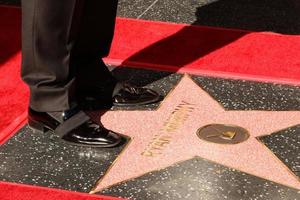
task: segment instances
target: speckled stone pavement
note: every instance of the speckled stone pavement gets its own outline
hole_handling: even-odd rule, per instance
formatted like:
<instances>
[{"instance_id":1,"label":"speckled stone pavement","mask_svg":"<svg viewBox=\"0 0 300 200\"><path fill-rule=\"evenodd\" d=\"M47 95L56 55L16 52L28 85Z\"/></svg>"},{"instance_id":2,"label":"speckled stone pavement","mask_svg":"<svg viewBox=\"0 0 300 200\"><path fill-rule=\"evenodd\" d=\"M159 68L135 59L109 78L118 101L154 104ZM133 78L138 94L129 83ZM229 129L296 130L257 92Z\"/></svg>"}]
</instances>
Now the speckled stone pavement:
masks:
<instances>
[{"instance_id":1,"label":"speckled stone pavement","mask_svg":"<svg viewBox=\"0 0 300 200\"><path fill-rule=\"evenodd\" d=\"M35 135L29 128L24 128L0 148L0 179L5 181L37 185L76 191L87 192L134 199L274 199L299 199L300 195L299 168L300 115L299 100L300 88L295 86L206 77L184 74L120 67L113 70L115 76L123 77L138 85L156 89L165 99L158 104L144 107L120 108L116 107L106 112L88 112L93 118L108 127L129 137L120 147L111 149L83 148L73 147L59 140L50 133L43 135ZM217 144L201 140L197 135L198 130L210 124L222 124L238 126L248 130L249 137L246 141L236 144Z\"/></svg>"}]
</instances>

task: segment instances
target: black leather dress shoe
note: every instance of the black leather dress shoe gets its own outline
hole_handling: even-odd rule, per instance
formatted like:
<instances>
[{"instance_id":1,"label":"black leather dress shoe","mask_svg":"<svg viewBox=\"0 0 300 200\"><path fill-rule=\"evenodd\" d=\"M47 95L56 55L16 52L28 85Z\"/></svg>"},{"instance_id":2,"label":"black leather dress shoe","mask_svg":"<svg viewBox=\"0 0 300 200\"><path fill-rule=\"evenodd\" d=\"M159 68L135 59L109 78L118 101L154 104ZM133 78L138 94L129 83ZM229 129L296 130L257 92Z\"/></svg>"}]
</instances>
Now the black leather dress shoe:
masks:
<instances>
[{"instance_id":1,"label":"black leather dress shoe","mask_svg":"<svg viewBox=\"0 0 300 200\"><path fill-rule=\"evenodd\" d=\"M117 83L112 91L105 92L105 88L101 88L97 87L86 89L84 93L81 94L78 100L83 109L87 109L91 110L105 108L109 108L113 106L123 107L128 106L132 107L137 106L150 104L158 102L162 99L160 95L155 91L151 89L140 87L134 86L128 83Z\"/></svg>"},{"instance_id":2,"label":"black leather dress shoe","mask_svg":"<svg viewBox=\"0 0 300 200\"><path fill-rule=\"evenodd\" d=\"M74 145L86 146L99 147L112 147L116 146L121 142L122 138L120 135L104 128L104 127L97 124L92 121L86 114L77 107L63 112L37 112L29 108L28 117L28 123L29 127L38 132L45 132L49 130L61 137L64 140Z\"/></svg>"},{"instance_id":3,"label":"black leather dress shoe","mask_svg":"<svg viewBox=\"0 0 300 200\"><path fill-rule=\"evenodd\" d=\"M160 101L161 97L160 96L156 91L146 88L134 86L128 83L118 83L115 88L114 92L113 93L113 105L120 106L136 106L149 104L154 103Z\"/></svg>"}]
</instances>

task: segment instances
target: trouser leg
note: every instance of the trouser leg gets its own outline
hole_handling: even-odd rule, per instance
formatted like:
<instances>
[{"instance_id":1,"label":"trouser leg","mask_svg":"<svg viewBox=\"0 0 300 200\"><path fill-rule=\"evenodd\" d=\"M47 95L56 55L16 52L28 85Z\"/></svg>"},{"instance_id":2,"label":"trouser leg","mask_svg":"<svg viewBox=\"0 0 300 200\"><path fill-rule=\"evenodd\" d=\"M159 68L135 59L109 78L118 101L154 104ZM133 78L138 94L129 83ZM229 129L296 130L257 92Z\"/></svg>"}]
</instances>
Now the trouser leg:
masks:
<instances>
[{"instance_id":1,"label":"trouser leg","mask_svg":"<svg viewBox=\"0 0 300 200\"><path fill-rule=\"evenodd\" d=\"M115 81L111 74L106 67L102 62L101 58L108 55L113 37L118 0L85 0L81 21L80 29L79 33L78 38L75 45L73 55L73 62L77 65L76 70L76 74L77 84L78 88L86 90L90 87L97 86L107 86L106 90L109 92L110 88L113 87L113 82Z\"/></svg>"},{"instance_id":2,"label":"trouser leg","mask_svg":"<svg viewBox=\"0 0 300 200\"><path fill-rule=\"evenodd\" d=\"M59 111L69 109L73 101L75 85L74 70L70 66L70 62L71 52L75 43L78 31L78 27L83 4L81 0L63 0L59 1L53 0L22 0L22 78L28 85L30 89L30 107L38 111Z\"/></svg>"}]
</instances>

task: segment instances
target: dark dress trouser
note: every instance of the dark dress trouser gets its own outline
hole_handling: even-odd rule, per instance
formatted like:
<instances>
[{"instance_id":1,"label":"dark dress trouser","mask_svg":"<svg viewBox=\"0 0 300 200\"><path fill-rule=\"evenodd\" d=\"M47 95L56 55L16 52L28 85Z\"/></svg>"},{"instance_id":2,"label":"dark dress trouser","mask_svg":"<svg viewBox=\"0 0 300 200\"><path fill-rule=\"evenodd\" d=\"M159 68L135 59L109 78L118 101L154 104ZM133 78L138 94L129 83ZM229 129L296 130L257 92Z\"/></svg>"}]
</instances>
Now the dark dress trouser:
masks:
<instances>
[{"instance_id":1,"label":"dark dress trouser","mask_svg":"<svg viewBox=\"0 0 300 200\"><path fill-rule=\"evenodd\" d=\"M108 54L113 35L114 29L115 18L117 7L117 0L22 0L22 78L28 85L30 89L30 107L38 111L44 112L51 111L62 111L70 108L72 102L75 102L75 93L76 89L101 84L110 79L110 74L104 66L99 63L100 58Z\"/></svg>"}]
</instances>

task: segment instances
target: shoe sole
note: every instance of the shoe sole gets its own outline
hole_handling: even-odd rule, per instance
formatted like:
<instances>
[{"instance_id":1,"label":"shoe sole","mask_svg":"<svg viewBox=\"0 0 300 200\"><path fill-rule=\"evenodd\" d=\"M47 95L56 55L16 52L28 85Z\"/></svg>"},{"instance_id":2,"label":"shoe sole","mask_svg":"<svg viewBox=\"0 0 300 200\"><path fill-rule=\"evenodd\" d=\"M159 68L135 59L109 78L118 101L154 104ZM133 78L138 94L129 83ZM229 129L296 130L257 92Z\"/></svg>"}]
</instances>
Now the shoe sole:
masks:
<instances>
[{"instance_id":1,"label":"shoe sole","mask_svg":"<svg viewBox=\"0 0 300 200\"><path fill-rule=\"evenodd\" d=\"M38 122L31 120L28 121L28 126L32 131L34 133L42 134L49 131L55 134L54 130L49 127L46 126ZM122 136L117 142L113 144L101 145L83 144L81 144L69 141L62 138L60 138L62 141L68 144L75 146L91 147L98 148L110 148L118 146L122 141Z\"/></svg>"}]
</instances>

